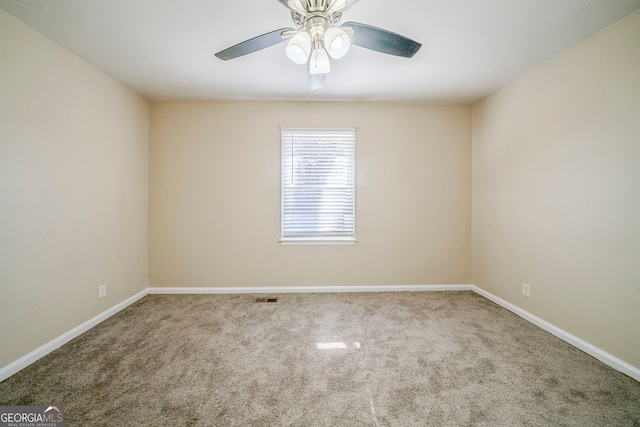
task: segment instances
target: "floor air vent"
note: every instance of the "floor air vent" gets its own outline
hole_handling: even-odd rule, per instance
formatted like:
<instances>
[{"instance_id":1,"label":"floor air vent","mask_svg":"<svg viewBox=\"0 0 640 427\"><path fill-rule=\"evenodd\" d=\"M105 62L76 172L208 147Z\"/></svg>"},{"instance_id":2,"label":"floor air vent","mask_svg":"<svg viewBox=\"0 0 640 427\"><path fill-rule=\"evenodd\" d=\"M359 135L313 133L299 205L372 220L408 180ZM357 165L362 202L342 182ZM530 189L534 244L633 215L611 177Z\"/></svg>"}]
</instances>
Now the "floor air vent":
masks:
<instances>
[{"instance_id":1,"label":"floor air vent","mask_svg":"<svg viewBox=\"0 0 640 427\"><path fill-rule=\"evenodd\" d=\"M276 303L278 302L278 298L272 298L258 297L260 298L256 298L255 301L257 303Z\"/></svg>"}]
</instances>

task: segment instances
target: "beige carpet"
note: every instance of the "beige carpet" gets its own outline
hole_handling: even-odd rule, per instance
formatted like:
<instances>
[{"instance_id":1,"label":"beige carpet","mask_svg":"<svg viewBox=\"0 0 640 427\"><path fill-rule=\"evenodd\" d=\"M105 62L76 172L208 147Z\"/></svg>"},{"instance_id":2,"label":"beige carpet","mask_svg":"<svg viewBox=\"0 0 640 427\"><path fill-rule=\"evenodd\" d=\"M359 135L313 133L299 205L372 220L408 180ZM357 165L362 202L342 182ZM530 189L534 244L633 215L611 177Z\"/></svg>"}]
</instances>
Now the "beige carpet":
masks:
<instances>
[{"instance_id":1,"label":"beige carpet","mask_svg":"<svg viewBox=\"0 0 640 427\"><path fill-rule=\"evenodd\" d=\"M148 296L0 384L1 405L64 405L67 426L490 426L640 426L640 384L477 295L470 292L335 294L280 294L278 303L254 303L255 295Z\"/></svg>"}]
</instances>

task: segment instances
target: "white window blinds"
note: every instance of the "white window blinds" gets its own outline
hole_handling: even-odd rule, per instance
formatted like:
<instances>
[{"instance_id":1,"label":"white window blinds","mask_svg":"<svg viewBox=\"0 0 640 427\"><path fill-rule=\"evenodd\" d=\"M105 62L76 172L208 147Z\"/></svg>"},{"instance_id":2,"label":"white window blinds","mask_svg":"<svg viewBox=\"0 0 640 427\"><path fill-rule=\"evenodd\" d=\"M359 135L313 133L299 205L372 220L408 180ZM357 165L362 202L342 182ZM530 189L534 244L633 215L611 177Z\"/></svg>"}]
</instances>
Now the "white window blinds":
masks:
<instances>
[{"instance_id":1,"label":"white window blinds","mask_svg":"<svg viewBox=\"0 0 640 427\"><path fill-rule=\"evenodd\" d=\"M355 129L313 129L283 128L282 136L282 242L342 242L351 243L355 242Z\"/></svg>"}]
</instances>

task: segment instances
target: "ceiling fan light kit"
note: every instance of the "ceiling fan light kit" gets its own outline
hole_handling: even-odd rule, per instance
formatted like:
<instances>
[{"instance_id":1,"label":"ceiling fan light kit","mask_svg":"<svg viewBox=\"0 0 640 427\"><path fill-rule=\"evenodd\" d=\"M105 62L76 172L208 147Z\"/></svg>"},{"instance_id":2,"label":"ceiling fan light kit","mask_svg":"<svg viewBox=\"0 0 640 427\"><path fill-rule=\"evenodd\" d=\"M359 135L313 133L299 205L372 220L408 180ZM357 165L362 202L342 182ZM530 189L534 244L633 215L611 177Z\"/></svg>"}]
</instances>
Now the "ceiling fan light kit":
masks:
<instances>
[{"instance_id":1,"label":"ceiling fan light kit","mask_svg":"<svg viewBox=\"0 0 640 427\"><path fill-rule=\"evenodd\" d=\"M316 47L313 51L311 55L311 59L309 62L309 74L328 74L330 71L330 61L329 56L325 49L321 47Z\"/></svg>"},{"instance_id":2,"label":"ceiling fan light kit","mask_svg":"<svg viewBox=\"0 0 640 427\"><path fill-rule=\"evenodd\" d=\"M290 60L297 64L302 65L307 62L312 48L312 43L310 34L305 31L301 31L291 38L286 48L286 53Z\"/></svg>"},{"instance_id":3,"label":"ceiling fan light kit","mask_svg":"<svg viewBox=\"0 0 640 427\"><path fill-rule=\"evenodd\" d=\"M396 56L411 58L420 49L421 44L400 35L378 28L350 21L342 26L338 25L344 11L354 5L359 0L277 0L290 9L293 22L297 28L283 28L245 41L216 53L217 58L227 60L243 56L290 39L285 50L286 54L292 62L301 65L308 64L309 85L312 90L321 89L330 70L330 60L343 58L348 52L352 44L372 50Z\"/></svg>"},{"instance_id":4,"label":"ceiling fan light kit","mask_svg":"<svg viewBox=\"0 0 640 427\"><path fill-rule=\"evenodd\" d=\"M328 47L328 54L334 59L339 59L345 56L351 46L351 37L346 30L338 27L329 27L325 32L324 39L325 47ZM349 28L350 31L353 35L353 31Z\"/></svg>"}]
</instances>

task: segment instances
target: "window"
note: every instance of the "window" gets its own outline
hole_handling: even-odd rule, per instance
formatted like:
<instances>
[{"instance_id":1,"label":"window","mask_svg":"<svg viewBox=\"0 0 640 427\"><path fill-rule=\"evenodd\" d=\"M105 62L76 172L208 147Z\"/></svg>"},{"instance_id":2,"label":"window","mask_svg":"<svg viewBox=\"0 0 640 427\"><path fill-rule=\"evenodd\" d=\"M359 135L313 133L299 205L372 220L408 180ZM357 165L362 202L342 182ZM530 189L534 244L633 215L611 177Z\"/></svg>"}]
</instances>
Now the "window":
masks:
<instances>
[{"instance_id":1,"label":"window","mask_svg":"<svg viewBox=\"0 0 640 427\"><path fill-rule=\"evenodd\" d=\"M284 245L288 243L313 244L352 244L356 242L355 231L355 129L315 129L283 128L282 133L282 222L281 241Z\"/></svg>"}]
</instances>

